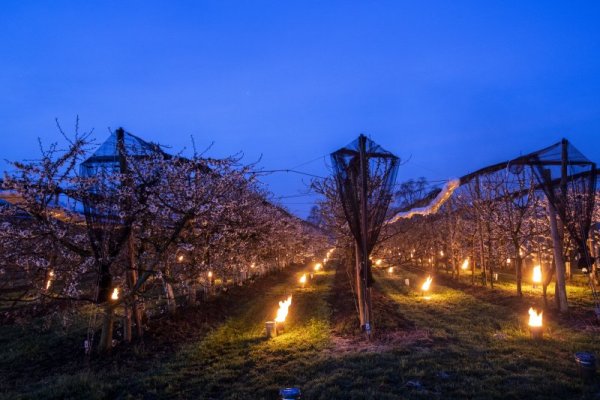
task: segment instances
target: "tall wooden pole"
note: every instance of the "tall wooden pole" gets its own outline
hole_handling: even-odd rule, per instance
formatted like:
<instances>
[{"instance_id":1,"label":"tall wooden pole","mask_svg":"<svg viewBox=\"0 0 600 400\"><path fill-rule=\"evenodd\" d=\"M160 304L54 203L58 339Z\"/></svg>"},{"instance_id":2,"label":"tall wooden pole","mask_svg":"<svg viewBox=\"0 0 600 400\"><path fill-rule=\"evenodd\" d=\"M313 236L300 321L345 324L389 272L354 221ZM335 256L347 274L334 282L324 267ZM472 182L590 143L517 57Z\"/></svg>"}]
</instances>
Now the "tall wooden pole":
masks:
<instances>
[{"instance_id":1,"label":"tall wooden pole","mask_svg":"<svg viewBox=\"0 0 600 400\"><path fill-rule=\"evenodd\" d=\"M359 246L358 242L355 242L355 277L358 306L359 308L359 316L360 324L361 328L364 328L365 322L364 301L364 297L363 278L361 273L362 257L361 246Z\"/></svg>"},{"instance_id":2,"label":"tall wooden pole","mask_svg":"<svg viewBox=\"0 0 600 400\"><path fill-rule=\"evenodd\" d=\"M367 237L368 235L367 207L368 183L368 163L366 151L366 137L363 135L359 135L359 151L361 174L361 190L360 203L361 209L361 230L362 270L364 309L364 329L369 339L372 332L371 313L372 309L369 282L369 261Z\"/></svg>"},{"instance_id":3,"label":"tall wooden pole","mask_svg":"<svg viewBox=\"0 0 600 400\"><path fill-rule=\"evenodd\" d=\"M563 313L568 312L568 305L565 282L565 266L563 254L563 240L562 231L559 227L557 219L557 211L555 206L551 202L549 198L548 211L550 222L551 234L553 245L553 249L555 265L556 281L556 290L555 294L560 312ZM561 170L561 197L560 202L566 201L566 192L563 192L563 179L566 187L566 169ZM551 183L551 171L546 169L544 172L544 180ZM566 166L566 159L562 161Z\"/></svg>"}]
</instances>

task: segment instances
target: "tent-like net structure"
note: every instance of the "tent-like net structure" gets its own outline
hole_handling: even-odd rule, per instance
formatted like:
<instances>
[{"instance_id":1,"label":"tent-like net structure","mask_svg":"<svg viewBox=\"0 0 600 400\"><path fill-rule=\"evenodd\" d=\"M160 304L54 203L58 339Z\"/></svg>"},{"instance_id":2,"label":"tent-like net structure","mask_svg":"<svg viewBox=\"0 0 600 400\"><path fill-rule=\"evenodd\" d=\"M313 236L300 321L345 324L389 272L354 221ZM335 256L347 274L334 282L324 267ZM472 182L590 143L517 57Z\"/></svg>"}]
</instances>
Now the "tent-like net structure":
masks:
<instances>
[{"instance_id":1,"label":"tent-like net structure","mask_svg":"<svg viewBox=\"0 0 600 400\"><path fill-rule=\"evenodd\" d=\"M393 193L392 189L395 181L399 163L399 158L369 139L361 135L360 137L345 147L331 154L337 187L345 215L351 231L357 243L361 243L366 234L367 253L370 253L376 243L390 203ZM360 152L360 141L364 141L366 160L365 166L367 187L366 193L367 213L367 232L362 232L361 227L361 198L363 194L361 186L363 171L361 167Z\"/></svg>"},{"instance_id":2,"label":"tent-like net structure","mask_svg":"<svg viewBox=\"0 0 600 400\"><path fill-rule=\"evenodd\" d=\"M528 195L529 188L523 189L522 185L514 185L510 188L511 181L510 174L515 175L526 173L531 174L536 184L534 189L543 191L549 202L554 208L561 222L576 245L580 254L579 267L589 267L593 261L589 255L586 243L589 235L595 201L595 193L598 173L596 164L583 155L580 151L565 139L548 147L511 160L489 166L448 182L444 188L435 190L436 195L426 206L410 207L400 212L386 222L391 223L418 214L425 215L437 211L443 203L451 198L455 190L475 180L479 180L492 175L505 172L504 182L512 191L511 195L515 197Z\"/></svg>"},{"instance_id":3,"label":"tent-like net structure","mask_svg":"<svg viewBox=\"0 0 600 400\"><path fill-rule=\"evenodd\" d=\"M564 138L559 142L540 150L480 169L457 179L450 180L442 189L435 189L427 199L426 204L419 203L402 210L386 222L393 223L401 219L417 215L433 214L448 200L465 194L474 201L470 206L475 206L477 201L492 201L496 199L491 193L495 193L500 198L508 195L514 199L525 198L535 192L542 193L550 208L552 208L564 230L563 239L568 239L568 243L563 244L564 248L569 247L578 253L578 266L591 271L594 261L588 247L588 238L590 234L594 208L598 170L596 165ZM591 278L589 282L599 311L600 311L600 297ZM489 194L485 200L481 195L482 190Z\"/></svg>"},{"instance_id":4,"label":"tent-like net structure","mask_svg":"<svg viewBox=\"0 0 600 400\"><path fill-rule=\"evenodd\" d=\"M127 163L159 153L168 157L157 144L149 143L119 128L87 159L80 166L80 175L84 178L88 178L90 182L87 192L83 199L84 212L88 234L91 240L92 248L99 270L98 292L96 298L99 303L108 300L112 283L109 267L117 256L122 244L128 237L131 227L125 217L127 206L119 192L127 180Z\"/></svg>"},{"instance_id":5,"label":"tent-like net structure","mask_svg":"<svg viewBox=\"0 0 600 400\"><path fill-rule=\"evenodd\" d=\"M565 139L548 147L514 159L507 162L493 165L464 176L460 180L461 186L480 176L493 173L504 169L513 174L521 174L525 168L529 168L534 177L537 184L536 189L542 190L565 228L576 245L580 255L579 262L580 267L590 267L592 262L587 246L595 200L595 193L597 178L597 169L596 164L583 155L580 151ZM513 195L517 196L526 194L515 190Z\"/></svg>"}]
</instances>

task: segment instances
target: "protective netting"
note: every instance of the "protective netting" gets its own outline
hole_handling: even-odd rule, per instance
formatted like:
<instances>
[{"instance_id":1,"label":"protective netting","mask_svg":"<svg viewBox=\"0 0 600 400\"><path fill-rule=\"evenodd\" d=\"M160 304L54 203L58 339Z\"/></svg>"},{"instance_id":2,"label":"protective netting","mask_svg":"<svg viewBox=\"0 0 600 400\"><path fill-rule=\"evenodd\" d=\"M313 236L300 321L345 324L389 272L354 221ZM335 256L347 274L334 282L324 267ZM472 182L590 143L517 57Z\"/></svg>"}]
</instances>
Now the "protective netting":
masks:
<instances>
[{"instance_id":1,"label":"protective netting","mask_svg":"<svg viewBox=\"0 0 600 400\"><path fill-rule=\"evenodd\" d=\"M565 139L561 141L541 150L503 162L486 167L464 176L459 179L460 183L456 185L456 180L451 180L441 193L446 193L443 197L438 196L425 206L409 207L396 215L388 223L417 214L427 214L437 211L443 202L449 199L454 191L460 186L464 186L475 180L484 180L494 182L488 178L504 171L509 175L520 175L524 172L532 174L536 184L535 190L543 190L550 204L554 207L559 218L579 252L579 267L590 267L593 261L587 247L587 240L589 235L594 207L597 176L596 164L588 159L577 149ZM522 183L509 176L502 178L502 182L513 197L524 196L528 194L529 188L523 189Z\"/></svg>"},{"instance_id":2,"label":"protective netting","mask_svg":"<svg viewBox=\"0 0 600 400\"><path fill-rule=\"evenodd\" d=\"M579 267L590 267L593 261L590 256L587 246L595 200L595 193L597 177L597 171L596 164L588 159L577 149L564 138L562 141L541 150L501 163L484 168L460 178L461 185L465 184L478 177L505 169L512 174L519 174L528 167L535 178L537 185L536 189L543 190L549 202L554 208L559 218L580 253L579 262ZM525 195L515 190L513 196Z\"/></svg>"},{"instance_id":3,"label":"protective netting","mask_svg":"<svg viewBox=\"0 0 600 400\"><path fill-rule=\"evenodd\" d=\"M92 250L99 265L99 273L98 292L96 298L99 303L108 300L112 283L112 279L109 268L114 258L117 257L124 241L129 234L130 224L126 219L127 211L126 197L122 193L124 182L127 178L125 173L127 160L133 160L149 156L157 152L164 154L158 145L149 143L119 128L87 159L80 166L80 173L82 177L89 179L89 186L83 199L84 213Z\"/></svg>"},{"instance_id":4,"label":"protective netting","mask_svg":"<svg viewBox=\"0 0 600 400\"><path fill-rule=\"evenodd\" d=\"M390 203L393 193L392 189L395 181L399 163L399 158L361 134L357 139L345 147L331 154L337 187L345 215L352 233L357 243L362 243L363 235L366 235L367 255L370 253L376 243ZM367 229L364 233L361 228L361 199L364 195L362 185L361 184L364 172L367 184L366 191L367 215ZM363 149L366 162L363 169L361 163L361 145Z\"/></svg>"}]
</instances>

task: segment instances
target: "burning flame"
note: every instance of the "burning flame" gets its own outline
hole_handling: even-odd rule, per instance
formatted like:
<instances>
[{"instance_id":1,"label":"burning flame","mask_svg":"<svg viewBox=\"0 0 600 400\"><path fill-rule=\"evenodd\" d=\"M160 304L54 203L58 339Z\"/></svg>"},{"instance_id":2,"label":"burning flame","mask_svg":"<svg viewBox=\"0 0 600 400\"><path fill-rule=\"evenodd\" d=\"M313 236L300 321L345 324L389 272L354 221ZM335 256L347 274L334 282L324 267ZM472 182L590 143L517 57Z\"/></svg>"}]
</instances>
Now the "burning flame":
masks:
<instances>
[{"instance_id":1,"label":"burning flame","mask_svg":"<svg viewBox=\"0 0 600 400\"><path fill-rule=\"evenodd\" d=\"M321 263L317 263L314 268L315 271L317 271L321 270L322 266L322 264Z\"/></svg>"},{"instance_id":2,"label":"burning flame","mask_svg":"<svg viewBox=\"0 0 600 400\"><path fill-rule=\"evenodd\" d=\"M299 282L303 287L306 283L307 279L306 274L304 274L300 277Z\"/></svg>"},{"instance_id":3,"label":"burning flame","mask_svg":"<svg viewBox=\"0 0 600 400\"><path fill-rule=\"evenodd\" d=\"M538 312L531 307L528 312L529 312L529 321L528 325L532 327L541 327L542 325L542 317L543 311Z\"/></svg>"},{"instance_id":4,"label":"burning flame","mask_svg":"<svg viewBox=\"0 0 600 400\"><path fill-rule=\"evenodd\" d=\"M424 283L423 284L421 289L423 290L421 291L428 291L432 282L432 278L433 277L429 276L428 277Z\"/></svg>"},{"instance_id":5,"label":"burning flame","mask_svg":"<svg viewBox=\"0 0 600 400\"><path fill-rule=\"evenodd\" d=\"M469 260L468 258L464 260L461 266L462 271L463 270L467 270L469 267Z\"/></svg>"},{"instance_id":6,"label":"burning flame","mask_svg":"<svg viewBox=\"0 0 600 400\"><path fill-rule=\"evenodd\" d=\"M392 274L394 272L394 268L393 267L389 267L387 271L388 273Z\"/></svg>"},{"instance_id":7,"label":"burning flame","mask_svg":"<svg viewBox=\"0 0 600 400\"><path fill-rule=\"evenodd\" d=\"M292 302L292 297L290 294L287 299L282 301L279 301L279 308L277 311L276 317L275 318L275 322L282 323L284 322L287 316L288 312L288 310Z\"/></svg>"},{"instance_id":8,"label":"burning flame","mask_svg":"<svg viewBox=\"0 0 600 400\"><path fill-rule=\"evenodd\" d=\"M208 278L212 278L213 274L212 271L208 271Z\"/></svg>"},{"instance_id":9,"label":"burning flame","mask_svg":"<svg viewBox=\"0 0 600 400\"><path fill-rule=\"evenodd\" d=\"M541 266L539 265L535 266L534 265L533 274L533 282L536 283L541 283L542 281L542 275Z\"/></svg>"},{"instance_id":10,"label":"burning flame","mask_svg":"<svg viewBox=\"0 0 600 400\"><path fill-rule=\"evenodd\" d=\"M379 266L382 264L382 259L377 259L375 263L378 267Z\"/></svg>"},{"instance_id":11,"label":"burning flame","mask_svg":"<svg viewBox=\"0 0 600 400\"><path fill-rule=\"evenodd\" d=\"M119 296L119 290L118 288L114 288L113 293L112 291L111 299L114 300L118 300Z\"/></svg>"},{"instance_id":12,"label":"burning flame","mask_svg":"<svg viewBox=\"0 0 600 400\"><path fill-rule=\"evenodd\" d=\"M53 277L54 277L54 273L51 269L48 274L49 277L48 278L46 284L46 290L49 290L51 286Z\"/></svg>"},{"instance_id":13,"label":"burning flame","mask_svg":"<svg viewBox=\"0 0 600 400\"><path fill-rule=\"evenodd\" d=\"M444 252L442 249L439 254L440 254L441 257L444 257Z\"/></svg>"}]
</instances>

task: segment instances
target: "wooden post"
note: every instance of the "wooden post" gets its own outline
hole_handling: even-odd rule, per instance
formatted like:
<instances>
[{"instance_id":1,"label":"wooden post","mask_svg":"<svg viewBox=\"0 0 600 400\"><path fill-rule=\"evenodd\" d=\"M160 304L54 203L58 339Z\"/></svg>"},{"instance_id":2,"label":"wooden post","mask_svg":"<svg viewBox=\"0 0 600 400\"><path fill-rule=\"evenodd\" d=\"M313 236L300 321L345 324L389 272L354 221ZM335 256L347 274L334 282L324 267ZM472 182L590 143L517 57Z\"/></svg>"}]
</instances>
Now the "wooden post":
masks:
<instances>
[{"instance_id":1,"label":"wooden post","mask_svg":"<svg viewBox=\"0 0 600 400\"><path fill-rule=\"evenodd\" d=\"M549 199L548 210L550 222L551 234L553 245L553 249L555 265L556 281L556 289L555 294L558 307L561 313L565 313L568 312L568 305L565 282L565 264L563 254L563 238L559 229L557 221L557 213L554 206ZM551 174L549 170L544 170L545 177L544 178L546 181L551 182ZM563 191L560 196L567 195ZM567 200L564 197L562 201Z\"/></svg>"},{"instance_id":2,"label":"wooden post","mask_svg":"<svg viewBox=\"0 0 600 400\"><path fill-rule=\"evenodd\" d=\"M105 310L103 318L103 322L98 350L101 353L106 353L111 351L112 347L112 343L114 323L114 311L111 305L107 303L105 306Z\"/></svg>"},{"instance_id":3,"label":"wooden post","mask_svg":"<svg viewBox=\"0 0 600 400\"><path fill-rule=\"evenodd\" d=\"M372 308L369 283L370 270L368 248L368 223L367 219L368 207L367 201L368 191L368 161L366 153L366 137L363 135L359 135L359 154L361 173L361 194L360 198L361 206L361 255L363 288L364 308L364 328L368 338L370 339L373 328L371 318Z\"/></svg>"},{"instance_id":4,"label":"wooden post","mask_svg":"<svg viewBox=\"0 0 600 400\"><path fill-rule=\"evenodd\" d=\"M364 327L365 322L364 303L364 296L363 283L361 273L361 260L360 251L358 243L355 243L355 269L356 287L357 297L359 309L359 319L361 327Z\"/></svg>"}]
</instances>

